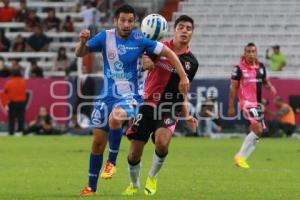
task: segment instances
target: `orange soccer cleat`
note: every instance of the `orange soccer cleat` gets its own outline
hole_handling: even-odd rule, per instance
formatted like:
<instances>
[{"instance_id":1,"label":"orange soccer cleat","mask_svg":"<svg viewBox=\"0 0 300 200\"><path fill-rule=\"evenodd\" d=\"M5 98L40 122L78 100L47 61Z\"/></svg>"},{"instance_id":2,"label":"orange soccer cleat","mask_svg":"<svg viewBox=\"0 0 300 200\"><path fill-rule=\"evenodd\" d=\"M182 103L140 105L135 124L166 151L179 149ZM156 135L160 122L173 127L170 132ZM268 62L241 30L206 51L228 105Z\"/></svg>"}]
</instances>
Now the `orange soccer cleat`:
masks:
<instances>
[{"instance_id":1,"label":"orange soccer cleat","mask_svg":"<svg viewBox=\"0 0 300 200\"><path fill-rule=\"evenodd\" d=\"M103 179L111 179L114 174L115 174L117 170L115 165L110 162L107 162L105 165L104 169L101 174L100 177Z\"/></svg>"},{"instance_id":2,"label":"orange soccer cleat","mask_svg":"<svg viewBox=\"0 0 300 200\"><path fill-rule=\"evenodd\" d=\"M87 186L85 187L84 187L82 191L80 193L80 197L92 196L96 195L96 192L93 191L91 187Z\"/></svg>"}]
</instances>

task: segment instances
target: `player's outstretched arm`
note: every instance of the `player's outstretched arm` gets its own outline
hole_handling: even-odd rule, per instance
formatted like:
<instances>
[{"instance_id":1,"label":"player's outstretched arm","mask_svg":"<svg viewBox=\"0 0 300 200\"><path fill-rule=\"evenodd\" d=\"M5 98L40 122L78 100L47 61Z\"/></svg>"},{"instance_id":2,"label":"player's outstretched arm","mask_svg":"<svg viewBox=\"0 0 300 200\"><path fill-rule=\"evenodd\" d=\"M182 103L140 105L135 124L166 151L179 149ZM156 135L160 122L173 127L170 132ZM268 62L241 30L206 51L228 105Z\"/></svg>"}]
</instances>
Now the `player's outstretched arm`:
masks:
<instances>
[{"instance_id":1,"label":"player's outstretched arm","mask_svg":"<svg viewBox=\"0 0 300 200\"><path fill-rule=\"evenodd\" d=\"M274 97L277 93L277 90L276 89L269 80L266 80L264 84L265 88L270 91L270 92Z\"/></svg>"},{"instance_id":2,"label":"player's outstretched arm","mask_svg":"<svg viewBox=\"0 0 300 200\"><path fill-rule=\"evenodd\" d=\"M189 80L185 72L183 67L180 62L179 58L177 56L173 51L166 46L164 45L163 49L161 52L160 56L164 56L168 58L172 65L175 67L176 71L180 78L179 89L180 92L186 95L188 93L190 85Z\"/></svg>"},{"instance_id":3,"label":"player's outstretched arm","mask_svg":"<svg viewBox=\"0 0 300 200\"><path fill-rule=\"evenodd\" d=\"M230 89L229 94L229 99L228 103L229 101L228 108L228 116L231 117L235 116L235 111L234 104L237 93L238 88L239 84L239 82L237 81L231 81Z\"/></svg>"},{"instance_id":4,"label":"player's outstretched arm","mask_svg":"<svg viewBox=\"0 0 300 200\"><path fill-rule=\"evenodd\" d=\"M89 53L90 53L88 46L87 47L86 43L90 37L90 31L88 29L84 29L82 30L81 30L79 35L80 39L80 40L77 44L75 49L75 53L77 57L82 57L88 54Z\"/></svg>"}]
</instances>

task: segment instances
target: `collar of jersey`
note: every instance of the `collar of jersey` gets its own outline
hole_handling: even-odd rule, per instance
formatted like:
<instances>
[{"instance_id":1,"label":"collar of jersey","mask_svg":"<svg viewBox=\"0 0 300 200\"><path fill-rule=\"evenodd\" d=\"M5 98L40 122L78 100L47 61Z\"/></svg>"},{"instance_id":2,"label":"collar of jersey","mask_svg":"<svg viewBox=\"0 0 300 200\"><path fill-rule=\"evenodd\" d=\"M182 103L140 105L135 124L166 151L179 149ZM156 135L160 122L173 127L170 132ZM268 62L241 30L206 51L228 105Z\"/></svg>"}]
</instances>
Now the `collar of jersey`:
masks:
<instances>
[{"instance_id":1,"label":"collar of jersey","mask_svg":"<svg viewBox=\"0 0 300 200\"><path fill-rule=\"evenodd\" d=\"M163 43L166 45L170 48L173 49L174 43L173 38L172 40L166 41ZM188 47L185 49L186 50L179 53L176 53L176 55L181 56L179 55L188 54L190 52L190 48Z\"/></svg>"}]
</instances>

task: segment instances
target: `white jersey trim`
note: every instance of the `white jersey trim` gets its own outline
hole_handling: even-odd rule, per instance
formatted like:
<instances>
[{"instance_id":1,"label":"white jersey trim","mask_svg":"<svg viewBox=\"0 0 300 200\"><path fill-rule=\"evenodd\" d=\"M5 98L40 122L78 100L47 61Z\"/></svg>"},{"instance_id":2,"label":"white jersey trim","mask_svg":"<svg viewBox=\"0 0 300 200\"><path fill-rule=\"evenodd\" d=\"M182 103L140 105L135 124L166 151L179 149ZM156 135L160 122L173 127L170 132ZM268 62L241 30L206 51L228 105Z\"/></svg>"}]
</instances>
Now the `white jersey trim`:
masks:
<instances>
[{"instance_id":1,"label":"white jersey trim","mask_svg":"<svg viewBox=\"0 0 300 200\"><path fill-rule=\"evenodd\" d=\"M162 52L164 45L163 43L157 41L157 44L154 50L154 52L157 56L158 55Z\"/></svg>"},{"instance_id":2,"label":"white jersey trim","mask_svg":"<svg viewBox=\"0 0 300 200\"><path fill-rule=\"evenodd\" d=\"M106 54L108 61L109 66L111 71L111 73L117 73L124 74L123 65L119 67L118 71L116 68L116 64L121 63L118 55L118 51L116 39L115 29L110 29L112 30L106 30L106 45L107 49ZM132 92L129 81L125 78L113 78L115 82L114 84L115 84L118 94L124 96L131 95L133 94L133 90ZM110 56L110 54L113 54L113 56Z\"/></svg>"}]
</instances>

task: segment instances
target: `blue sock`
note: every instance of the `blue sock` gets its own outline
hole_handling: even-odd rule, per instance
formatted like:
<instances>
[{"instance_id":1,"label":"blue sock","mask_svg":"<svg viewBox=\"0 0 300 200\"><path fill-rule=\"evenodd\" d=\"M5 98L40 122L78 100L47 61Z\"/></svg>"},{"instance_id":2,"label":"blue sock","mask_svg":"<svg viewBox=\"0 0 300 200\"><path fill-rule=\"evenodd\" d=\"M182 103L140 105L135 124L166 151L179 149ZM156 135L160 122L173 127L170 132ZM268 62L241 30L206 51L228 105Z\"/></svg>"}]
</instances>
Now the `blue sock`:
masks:
<instances>
[{"instance_id":1,"label":"blue sock","mask_svg":"<svg viewBox=\"0 0 300 200\"><path fill-rule=\"evenodd\" d=\"M109 132L109 154L108 161L115 165L116 165L117 156L118 154L121 141L122 137L122 128L118 128L120 129L110 129Z\"/></svg>"},{"instance_id":2,"label":"blue sock","mask_svg":"<svg viewBox=\"0 0 300 200\"><path fill-rule=\"evenodd\" d=\"M90 155L89 168L89 185L92 189L95 192L97 189L97 185L99 173L102 166L103 159L103 155L95 155L91 153Z\"/></svg>"}]
</instances>

